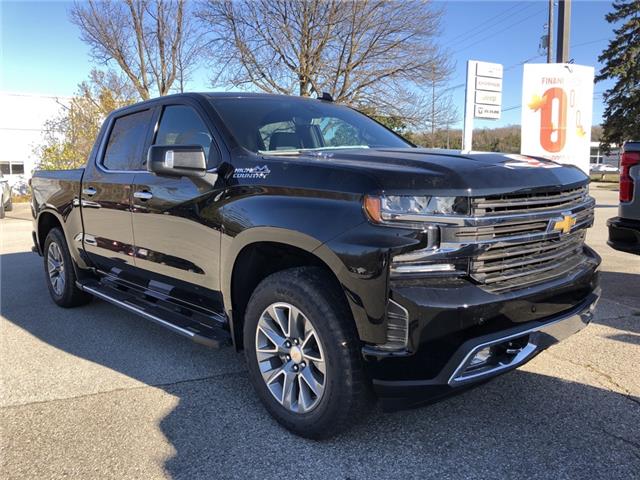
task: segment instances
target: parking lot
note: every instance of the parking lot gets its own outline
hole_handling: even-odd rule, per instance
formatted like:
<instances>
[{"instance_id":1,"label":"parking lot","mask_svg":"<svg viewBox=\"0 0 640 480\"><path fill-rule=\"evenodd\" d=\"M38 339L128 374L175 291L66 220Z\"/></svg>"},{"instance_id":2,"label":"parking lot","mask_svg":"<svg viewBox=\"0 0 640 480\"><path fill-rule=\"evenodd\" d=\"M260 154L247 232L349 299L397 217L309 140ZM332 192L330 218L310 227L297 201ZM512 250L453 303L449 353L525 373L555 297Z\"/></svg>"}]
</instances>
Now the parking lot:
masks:
<instances>
[{"instance_id":1,"label":"parking lot","mask_svg":"<svg viewBox=\"0 0 640 480\"><path fill-rule=\"evenodd\" d=\"M614 251L606 245L606 219L616 214L617 192L591 186L597 200L596 225L589 233L588 242L603 258L601 278L603 294L593 325L540 355L524 367L466 393L431 406L389 414L375 410L361 425L325 443L303 440L280 428L267 414L249 386L243 356L228 348L215 352L101 301L69 311L56 307L48 296L41 258L31 253L31 224L27 205L18 205L0 224L1 245L0 394L1 478L13 478L277 478L515 478L640 478L640 257Z\"/></svg>"}]
</instances>

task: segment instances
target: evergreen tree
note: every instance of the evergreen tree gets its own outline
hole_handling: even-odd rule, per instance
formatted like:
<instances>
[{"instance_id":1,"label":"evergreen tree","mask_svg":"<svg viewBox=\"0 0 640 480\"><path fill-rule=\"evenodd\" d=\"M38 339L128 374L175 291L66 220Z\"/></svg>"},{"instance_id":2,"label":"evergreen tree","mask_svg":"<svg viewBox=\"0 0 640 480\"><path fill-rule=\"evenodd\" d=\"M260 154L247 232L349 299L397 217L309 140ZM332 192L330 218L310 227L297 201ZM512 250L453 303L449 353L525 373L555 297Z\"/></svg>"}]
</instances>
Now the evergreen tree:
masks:
<instances>
[{"instance_id":1,"label":"evergreen tree","mask_svg":"<svg viewBox=\"0 0 640 480\"><path fill-rule=\"evenodd\" d=\"M603 121L603 127L602 142L606 144L620 144L627 140L640 140L640 0L623 1L619 0L613 3L613 11L605 16L608 23L623 23L614 32L616 36L597 59L605 64L596 78L596 82L610 79L615 81L614 85L603 93L603 97L606 104Z\"/></svg>"}]
</instances>

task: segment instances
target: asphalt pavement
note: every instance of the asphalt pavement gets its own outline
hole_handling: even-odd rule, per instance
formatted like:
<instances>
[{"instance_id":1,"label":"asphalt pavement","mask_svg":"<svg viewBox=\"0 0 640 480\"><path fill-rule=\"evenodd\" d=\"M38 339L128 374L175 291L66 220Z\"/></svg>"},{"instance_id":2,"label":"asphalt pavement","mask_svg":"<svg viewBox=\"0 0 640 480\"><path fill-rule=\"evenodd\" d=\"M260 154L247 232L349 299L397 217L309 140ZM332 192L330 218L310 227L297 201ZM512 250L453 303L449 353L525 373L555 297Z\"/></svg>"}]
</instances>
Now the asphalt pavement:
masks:
<instances>
[{"instance_id":1,"label":"asphalt pavement","mask_svg":"<svg viewBox=\"0 0 640 480\"><path fill-rule=\"evenodd\" d=\"M327 442L306 441L287 432L268 416L249 385L243 356L228 348L215 352L99 300L77 309L62 309L54 305L47 292L41 258L31 252L31 225L27 205L18 205L0 224L0 479L82 478L173 478L177 479L270 478L434 478L441 479L486 478L595 478L618 479L640 478L640 257L614 251L606 245L606 218L616 215L617 193L591 186L597 200L596 225L588 234L588 243L603 256L602 283L604 293L592 325L566 341L547 350L525 366L466 393L431 406L388 414L373 408L368 418L351 430Z\"/></svg>"}]
</instances>

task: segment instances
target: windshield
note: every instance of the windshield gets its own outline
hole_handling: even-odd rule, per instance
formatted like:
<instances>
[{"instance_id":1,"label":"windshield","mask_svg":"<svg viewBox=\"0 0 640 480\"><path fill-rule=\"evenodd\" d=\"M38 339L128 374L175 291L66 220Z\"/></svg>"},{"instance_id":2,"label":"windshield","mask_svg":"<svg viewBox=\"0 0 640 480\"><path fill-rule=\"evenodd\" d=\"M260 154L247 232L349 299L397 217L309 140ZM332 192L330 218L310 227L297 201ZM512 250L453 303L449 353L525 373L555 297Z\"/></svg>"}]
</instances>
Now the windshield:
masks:
<instances>
[{"instance_id":1,"label":"windshield","mask_svg":"<svg viewBox=\"0 0 640 480\"><path fill-rule=\"evenodd\" d=\"M350 108L323 101L293 97L238 97L234 98L213 98L212 104L239 143L247 149L257 153L282 154L294 154L304 151L316 151L349 148L406 148L412 146L400 137L366 116Z\"/></svg>"}]
</instances>

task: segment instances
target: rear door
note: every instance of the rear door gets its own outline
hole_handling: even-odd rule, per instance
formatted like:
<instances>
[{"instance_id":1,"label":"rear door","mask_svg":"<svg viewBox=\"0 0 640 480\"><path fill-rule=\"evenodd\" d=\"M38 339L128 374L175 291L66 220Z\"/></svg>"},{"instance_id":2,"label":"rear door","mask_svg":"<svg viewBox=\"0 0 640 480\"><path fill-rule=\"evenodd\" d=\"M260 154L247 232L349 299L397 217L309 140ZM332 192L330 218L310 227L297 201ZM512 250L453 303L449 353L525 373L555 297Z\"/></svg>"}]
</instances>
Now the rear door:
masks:
<instances>
[{"instance_id":1,"label":"rear door","mask_svg":"<svg viewBox=\"0 0 640 480\"><path fill-rule=\"evenodd\" d=\"M161 176L146 171L137 173L134 180L132 200L133 210L133 227L136 249L136 266L147 283L147 288L194 306L217 312L223 311L219 283L221 223L221 202L219 197L223 187L223 180L214 172L221 155L213 135L211 125L206 119L206 113L197 103L184 100L185 103L166 104L162 109L152 143L158 145L200 145L204 148L210 170L205 177L189 177Z\"/></svg>"},{"instance_id":2,"label":"rear door","mask_svg":"<svg viewBox=\"0 0 640 480\"><path fill-rule=\"evenodd\" d=\"M120 275L134 266L134 245L131 206L132 185L136 168L140 168L142 158L150 140L151 125L154 109L147 107L112 118L100 146L94 162L90 162L83 176L81 198L81 204L84 229L84 238L83 247L91 263L104 272Z\"/></svg>"}]
</instances>

